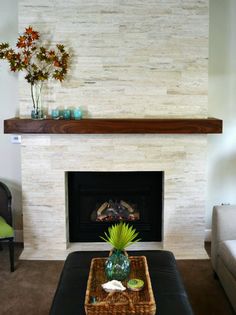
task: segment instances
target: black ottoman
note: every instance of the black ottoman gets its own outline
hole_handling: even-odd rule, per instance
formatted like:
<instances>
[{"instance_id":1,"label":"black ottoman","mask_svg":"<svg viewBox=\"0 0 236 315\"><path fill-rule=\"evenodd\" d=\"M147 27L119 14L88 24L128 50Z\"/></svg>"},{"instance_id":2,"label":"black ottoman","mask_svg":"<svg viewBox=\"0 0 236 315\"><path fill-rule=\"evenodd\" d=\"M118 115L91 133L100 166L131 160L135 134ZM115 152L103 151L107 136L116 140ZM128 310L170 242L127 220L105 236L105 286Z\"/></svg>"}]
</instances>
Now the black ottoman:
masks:
<instances>
[{"instance_id":1,"label":"black ottoman","mask_svg":"<svg viewBox=\"0 0 236 315\"><path fill-rule=\"evenodd\" d=\"M146 256L148 264L153 291L155 297L157 310L157 315L193 315L193 312L176 266L176 262L173 254L168 251L156 250L158 251L128 251L129 255L136 256L134 255ZM104 257L108 256L108 252L74 252L68 255L66 260L53 301L50 312L50 315L85 315L84 305L85 295L87 284L88 275L90 267L91 259L95 257Z\"/></svg>"}]
</instances>

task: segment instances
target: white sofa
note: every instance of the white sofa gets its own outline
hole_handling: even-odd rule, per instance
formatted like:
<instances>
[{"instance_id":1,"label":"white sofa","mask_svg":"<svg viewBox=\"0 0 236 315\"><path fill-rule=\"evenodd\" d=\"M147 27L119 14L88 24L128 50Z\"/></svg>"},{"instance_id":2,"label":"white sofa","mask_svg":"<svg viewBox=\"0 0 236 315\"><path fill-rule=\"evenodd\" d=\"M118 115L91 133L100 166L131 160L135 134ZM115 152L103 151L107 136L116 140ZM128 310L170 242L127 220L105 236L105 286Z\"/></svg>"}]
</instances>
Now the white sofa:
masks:
<instances>
[{"instance_id":1,"label":"white sofa","mask_svg":"<svg viewBox=\"0 0 236 315\"><path fill-rule=\"evenodd\" d=\"M213 208L212 225L212 232L211 255L212 265L214 270L218 276L225 291L235 311L236 311L236 205L224 205L222 206L216 206Z\"/></svg>"}]
</instances>

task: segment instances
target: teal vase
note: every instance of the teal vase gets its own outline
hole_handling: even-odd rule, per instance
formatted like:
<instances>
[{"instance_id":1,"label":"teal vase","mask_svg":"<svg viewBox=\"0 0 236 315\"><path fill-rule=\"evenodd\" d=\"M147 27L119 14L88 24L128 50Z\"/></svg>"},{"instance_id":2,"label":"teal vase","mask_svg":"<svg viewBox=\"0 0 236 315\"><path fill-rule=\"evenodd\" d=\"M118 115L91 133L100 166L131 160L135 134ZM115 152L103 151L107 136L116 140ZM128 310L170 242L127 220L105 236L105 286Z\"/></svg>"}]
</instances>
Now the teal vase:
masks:
<instances>
[{"instance_id":1,"label":"teal vase","mask_svg":"<svg viewBox=\"0 0 236 315\"><path fill-rule=\"evenodd\" d=\"M126 279L129 276L130 272L130 261L129 259L122 251L118 250L113 250L112 255L106 260L105 265L105 273L109 281L110 280L117 280L121 281Z\"/></svg>"}]
</instances>

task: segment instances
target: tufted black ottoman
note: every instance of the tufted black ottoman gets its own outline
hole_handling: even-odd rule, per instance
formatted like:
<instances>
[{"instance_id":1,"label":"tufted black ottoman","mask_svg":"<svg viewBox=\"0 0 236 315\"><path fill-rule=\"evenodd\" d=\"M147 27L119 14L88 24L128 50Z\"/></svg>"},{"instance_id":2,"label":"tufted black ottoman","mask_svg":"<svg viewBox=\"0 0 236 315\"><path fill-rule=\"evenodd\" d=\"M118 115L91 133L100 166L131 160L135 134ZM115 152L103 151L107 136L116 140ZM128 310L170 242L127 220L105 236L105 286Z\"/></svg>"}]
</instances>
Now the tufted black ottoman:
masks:
<instances>
[{"instance_id":1,"label":"tufted black ottoman","mask_svg":"<svg viewBox=\"0 0 236 315\"><path fill-rule=\"evenodd\" d=\"M148 266L152 284L153 292L155 297L157 309L157 315L193 315L193 312L176 266L176 262L174 256L171 252L167 251L155 250L157 251L129 251L129 256L142 255L147 257ZM108 252L74 252L68 255L60 279L53 301L50 312L50 315L84 315L85 313L84 307L85 293L87 285L88 274L90 267L91 259L95 257L104 257L108 256Z\"/></svg>"}]
</instances>

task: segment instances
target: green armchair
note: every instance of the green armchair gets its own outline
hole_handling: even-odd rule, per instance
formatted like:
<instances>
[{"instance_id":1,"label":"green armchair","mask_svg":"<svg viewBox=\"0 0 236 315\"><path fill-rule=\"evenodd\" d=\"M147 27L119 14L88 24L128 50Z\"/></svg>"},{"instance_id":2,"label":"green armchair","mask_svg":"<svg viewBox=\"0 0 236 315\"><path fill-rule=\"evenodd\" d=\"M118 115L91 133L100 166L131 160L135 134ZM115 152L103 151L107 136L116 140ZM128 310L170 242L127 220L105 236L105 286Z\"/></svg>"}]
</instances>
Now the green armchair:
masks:
<instances>
[{"instance_id":1,"label":"green armchair","mask_svg":"<svg viewBox=\"0 0 236 315\"><path fill-rule=\"evenodd\" d=\"M12 213L11 204L12 198L11 193L7 186L4 183L0 182L0 242L4 241L5 243L7 240L8 244L10 257L10 269L12 273L14 270L14 231L12 225ZM0 249L2 248L0 243Z\"/></svg>"}]
</instances>

